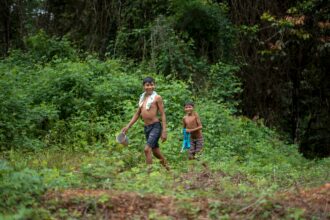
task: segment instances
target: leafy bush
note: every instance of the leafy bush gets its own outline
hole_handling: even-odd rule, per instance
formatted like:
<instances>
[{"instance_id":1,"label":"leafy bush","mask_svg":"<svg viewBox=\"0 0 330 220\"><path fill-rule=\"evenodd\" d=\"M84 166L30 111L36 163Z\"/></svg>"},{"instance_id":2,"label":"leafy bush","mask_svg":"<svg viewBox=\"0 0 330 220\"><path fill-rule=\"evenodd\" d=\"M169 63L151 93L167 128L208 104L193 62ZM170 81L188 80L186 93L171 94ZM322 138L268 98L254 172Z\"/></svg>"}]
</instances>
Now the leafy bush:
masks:
<instances>
[{"instance_id":1,"label":"leafy bush","mask_svg":"<svg viewBox=\"0 0 330 220\"><path fill-rule=\"evenodd\" d=\"M187 1L173 1L172 11L174 11L173 22L174 29L179 33L183 33L189 36L189 39L192 39L194 46L194 51L197 57L205 57L210 63L214 63L220 60L230 61L233 56L234 46L236 39L235 30L229 19L227 17L228 7L224 4L220 3L211 3L206 1L192 0Z\"/></svg>"},{"instance_id":2,"label":"leafy bush","mask_svg":"<svg viewBox=\"0 0 330 220\"><path fill-rule=\"evenodd\" d=\"M30 56L34 61L39 62L47 62L53 59L59 58L73 60L77 59L77 55L76 51L72 46L70 42L64 36L63 38L49 37L45 32L41 30L37 34L30 36L25 39L26 48Z\"/></svg>"},{"instance_id":3,"label":"leafy bush","mask_svg":"<svg viewBox=\"0 0 330 220\"><path fill-rule=\"evenodd\" d=\"M209 74L208 81L208 91L212 91L208 95L210 98L219 103L224 103L226 106L236 112L238 106L240 102L239 96L242 91L242 85L239 78L235 74L239 71L239 67L234 65L227 64L222 62L218 62L218 63L212 66Z\"/></svg>"},{"instance_id":4,"label":"leafy bush","mask_svg":"<svg viewBox=\"0 0 330 220\"><path fill-rule=\"evenodd\" d=\"M12 62L11 57L0 62L0 69L3 69L5 74L1 76L0 80L2 92L0 98L3 103L0 117L3 121L0 127L0 139L3 149L27 147L33 149L54 145L61 146L68 145L75 149L85 149L95 144L106 145L109 138L114 138L115 133L119 131L124 124L128 122L136 109L139 96L143 90L141 81L145 77L139 69L133 68L128 72L124 72L123 64L115 60L100 61L90 56L79 62L74 62L69 60L55 59L44 65L36 65L25 68L26 63ZM169 127L174 127L181 120L182 103L190 97L191 93L187 89L185 82L169 80L159 75L155 76L157 84L157 90L163 97L168 115Z\"/></svg>"},{"instance_id":5,"label":"leafy bush","mask_svg":"<svg viewBox=\"0 0 330 220\"><path fill-rule=\"evenodd\" d=\"M23 170L19 171L15 171L2 160L0 160L0 209L2 213L14 211L21 207L30 206L30 207L34 205L41 194L45 189L42 184L42 180L36 171L27 168Z\"/></svg>"},{"instance_id":6,"label":"leafy bush","mask_svg":"<svg viewBox=\"0 0 330 220\"><path fill-rule=\"evenodd\" d=\"M6 147L8 141L14 141L20 139L23 135L24 129L26 129L28 125L28 121L24 119L26 119L26 115L28 107L28 100L24 99L24 97L20 97L16 92L15 94L15 88L12 87L12 83L7 81L7 77L3 77L0 83L0 103L1 101L0 109L0 122L1 120L0 129L0 144L2 147Z\"/></svg>"},{"instance_id":7,"label":"leafy bush","mask_svg":"<svg viewBox=\"0 0 330 220\"><path fill-rule=\"evenodd\" d=\"M181 79L187 81L192 78L195 83L195 86L199 85L199 83L208 70L208 66L205 59L196 57L194 53L194 42L186 36L184 34L176 33L174 29L171 24L171 20L165 18L161 16L155 20L151 28L151 63L155 70L161 73L166 76Z\"/></svg>"},{"instance_id":8,"label":"leafy bush","mask_svg":"<svg viewBox=\"0 0 330 220\"><path fill-rule=\"evenodd\" d=\"M205 146L205 156L208 160L213 162L220 161L233 160L245 166L249 169L249 173L260 174L264 175L275 168L284 172L294 168L299 169L299 165L304 161L299 154L297 150L297 146L289 146L280 141L278 135L270 129L265 127L262 123L257 124L246 118L242 117L237 117L231 116L230 110L214 102L208 101L208 105L203 105L203 111L200 111L203 125L203 133L206 139Z\"/></svg>"}]
</instances>

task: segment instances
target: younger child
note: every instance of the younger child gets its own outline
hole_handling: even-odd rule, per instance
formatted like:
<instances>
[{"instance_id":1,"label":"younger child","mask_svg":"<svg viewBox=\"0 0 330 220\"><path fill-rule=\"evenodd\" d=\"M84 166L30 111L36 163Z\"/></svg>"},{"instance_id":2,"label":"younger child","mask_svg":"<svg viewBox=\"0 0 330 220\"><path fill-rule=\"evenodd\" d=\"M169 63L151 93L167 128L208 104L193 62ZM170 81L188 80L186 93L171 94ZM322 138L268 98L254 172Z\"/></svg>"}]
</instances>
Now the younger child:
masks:
<instances>
[{"instance_id":1,"label":"younger child","mask_svg":"<svg viewBox=\"0 0 330 220\"><path fill-rule=\"evenodd\" d=\"M194 103L192 102L186 102L184 105L184 110L186 114L183 118L183 126L186 130L187 133L190 133L190 144L189 155L189 159L195 159L195 155L201 151L203 147L203 143L202 126L200 119L198 115L194 110Z\"/></svg>"}]
</instances>

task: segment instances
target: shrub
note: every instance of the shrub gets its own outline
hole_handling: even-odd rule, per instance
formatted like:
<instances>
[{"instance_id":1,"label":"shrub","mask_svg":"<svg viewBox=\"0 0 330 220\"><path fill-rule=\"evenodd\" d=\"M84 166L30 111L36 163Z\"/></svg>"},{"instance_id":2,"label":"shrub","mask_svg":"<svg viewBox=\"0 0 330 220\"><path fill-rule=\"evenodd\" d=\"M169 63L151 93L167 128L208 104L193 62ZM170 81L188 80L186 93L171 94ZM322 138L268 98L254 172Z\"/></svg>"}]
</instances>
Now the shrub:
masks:
<instances>
[{"instance_id":1,"label":"shrub","mask_svg":"<svg viewBox=\"0 0 330 220\"><path fill-rule=\"evenodd\" d=\"M211 91L208 95L210 98L219 103L224 103L226 106L236 112L238 106L240 103L239 95L241 94L242 90L242 85L239 78L235 74L239 71L239 67L234 65L227 64L222 62L218 62L218 63L212 66L209 73L207 91Z\"/></svg>"},{"instance_id":2,"label":"shrub","mask_svg":"<svg viewBox=\"0 0 330 220\"><path fill-rule=\"evenodd\" d=\"M20 171L14 171L2 160L0 160L0 210L4 213L8 212L15 211L21 207L31 206L34 205L41 194L44 190L41 178L36 171L27 168Z\"/></svg>"},{"instance_id":3,"label":"shrub","mask_svg":"<svg viewBox=\"0 0 330 220\"><path fill-rule=\"evenodd\" d=\"M63 38L51 37L47 35L44 31L39 31L37 34L30 36L25 39L26 48L30 56L34 61L39 62L48 62L53 59L56 58L75 60L77 59L77 54L76 50L72 47L71 43L64 37Z\"/></svg>"}]
</instances>

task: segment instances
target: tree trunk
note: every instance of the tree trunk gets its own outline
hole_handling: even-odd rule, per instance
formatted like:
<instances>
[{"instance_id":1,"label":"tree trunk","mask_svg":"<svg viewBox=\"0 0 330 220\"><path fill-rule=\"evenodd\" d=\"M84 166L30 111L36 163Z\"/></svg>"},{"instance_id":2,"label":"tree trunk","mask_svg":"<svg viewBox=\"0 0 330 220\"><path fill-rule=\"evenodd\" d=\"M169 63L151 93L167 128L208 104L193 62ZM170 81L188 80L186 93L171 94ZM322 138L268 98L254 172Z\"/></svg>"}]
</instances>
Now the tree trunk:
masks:
<instances>
[{"instance_id":1,"label":"tree trunk","mask_svg":"<svg viewBox=\"0 0 330 220\"><path fill-rule=\"evenodd\" d=\"M1 50L1 55L6 56L8 53L10 46L10 12L9 8L10 2L6 0L2 0L0 4L0 16L2 23L2 27L0 27L2 37L1 37L3 42L0 42L0 44L3 44L3 48Z\"/></svg>"}]
</instances>

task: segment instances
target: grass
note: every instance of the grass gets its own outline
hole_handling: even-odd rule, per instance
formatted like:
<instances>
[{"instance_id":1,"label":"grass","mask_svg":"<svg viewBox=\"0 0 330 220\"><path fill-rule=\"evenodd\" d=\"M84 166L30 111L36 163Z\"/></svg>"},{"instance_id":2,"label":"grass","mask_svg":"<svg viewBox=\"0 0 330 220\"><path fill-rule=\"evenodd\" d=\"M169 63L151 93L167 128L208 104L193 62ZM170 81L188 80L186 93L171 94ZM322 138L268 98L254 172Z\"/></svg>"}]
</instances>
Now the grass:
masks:
<instances>
[{"instance_id":1,"label":"grass","mask_svg":"<svg viewBox=\"0 0 330 220\"><path fill-rule=\"evenodd\" d=\"M180 156L182 160L170 161L171 171L167 171L155 160L149 173L143 157L139 155L133 162L125 157L126 153L135 154L128 149L117 146L118 147L93 149L89 151L77 151L53 149L31 152L9 151L1 156L15 170L27 169L36 170L40 176L47 191L80 190L86 190L86 196L94 190L100 190L105 193L118 192L123 196L130 192L138 197L151 195L156 198L169 197L174 199L178 206L175 210L181 210L180 214L189 218L195 218L204 215L211 219L218 215L231 218L233 214L243 216L249 211L249 219L261 214L267 219L272 213L274 202L269 199L280 193L294 191L295 187L303 188L307 186L321 185L329 182L329 175L325 166L329 165L329 160L309 162L299 173L293 169L291 174L286 172L285 176L296 176L290 180L283 178L283 173L277 172L261 175L254 175L248 172L252 170L247 164L233 161L219 161L219 163L211 163L201 157L200 160L189 161L184 157ZM79 211L79 207L70 203L66 206L74 206L71 211L67 210L60 213L56 210L64 205L56 198L50 198L58 201L52 210L42 206L43 202L40 198L36 196L35 207L43 207L43 212L49 212L58 217L62 215L72 216L72 210ZM291 215L303 216L305 212L301 212L299 208L285 211L286 207L281 207L282 212ZM99 202L95 202L98 215L102 216L104 210L99 208ZM164 214L149 210L149 216L162 216ZM89 204L82 198L74 198L78 203ZM260 208L250 208L249 205L254 203ZM203 207L209 211L207 215L202 211Z\"/></svg>"}]
</instances>

